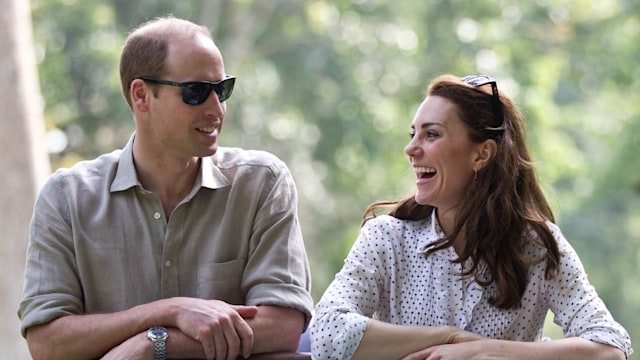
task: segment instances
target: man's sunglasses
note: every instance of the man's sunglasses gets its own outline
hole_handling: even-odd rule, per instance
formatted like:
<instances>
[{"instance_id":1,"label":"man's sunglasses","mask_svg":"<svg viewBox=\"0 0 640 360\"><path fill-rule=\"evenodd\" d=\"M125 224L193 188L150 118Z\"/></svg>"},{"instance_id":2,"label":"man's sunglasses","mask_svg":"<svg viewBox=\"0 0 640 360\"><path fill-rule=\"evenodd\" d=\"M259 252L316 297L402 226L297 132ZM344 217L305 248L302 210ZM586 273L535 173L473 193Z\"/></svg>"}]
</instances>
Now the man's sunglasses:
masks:
<instances>
[{"instance_id":1,"label":"man's sunglasses","mask_svg":"<svg viewBox=\"0 0 640 360\"><path fill-rule=\"evenodd\" d=\"M464 83L472 86L477 87L483 86L489 84L491 85L492 93L492 108L496 122L495 127L499 127L503 125L504 115L498 93L498 90L496 80L491 77L484 75L469 75L471 76L466 76L461 79Z\"/></svg>"},{"instance_id":2,"label":"man's sunglasses","mask_svg":"<svg viewBox=\"0 0 640 360\"><path fill-rule=\"evenodd\" d=\"M227 75L223 80L217 82L201 81L177 82L149 77L139 77L139 79L149 83L160 84L181 87L182 93L182 99L185 104L192 105L198 105L204 103L214 90L218 98L221 103L225 101L231 96L235 82L235 77Z\"/></svg>"}]
</instances>

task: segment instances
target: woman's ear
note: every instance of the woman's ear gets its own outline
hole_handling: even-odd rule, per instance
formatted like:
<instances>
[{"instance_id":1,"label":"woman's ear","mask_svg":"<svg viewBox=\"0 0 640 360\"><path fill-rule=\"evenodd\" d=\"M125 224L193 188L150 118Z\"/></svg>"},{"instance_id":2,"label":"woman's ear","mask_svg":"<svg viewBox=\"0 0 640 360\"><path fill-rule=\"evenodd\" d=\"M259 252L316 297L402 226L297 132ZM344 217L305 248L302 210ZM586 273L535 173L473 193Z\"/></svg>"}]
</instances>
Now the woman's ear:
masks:
<instances>
[{"instance_id":1,"label":"woman's ear","mask_svg":"<svg viewBox=\"0 0 640 360\"><path fill-rule=\"evenodd\" d=\"M496 141L492 139L488 139L478 145L476 156L474 163L474 169L479 170L483 168L496 156L497 150L497 145Z\"/></svg>"}]
</instances>

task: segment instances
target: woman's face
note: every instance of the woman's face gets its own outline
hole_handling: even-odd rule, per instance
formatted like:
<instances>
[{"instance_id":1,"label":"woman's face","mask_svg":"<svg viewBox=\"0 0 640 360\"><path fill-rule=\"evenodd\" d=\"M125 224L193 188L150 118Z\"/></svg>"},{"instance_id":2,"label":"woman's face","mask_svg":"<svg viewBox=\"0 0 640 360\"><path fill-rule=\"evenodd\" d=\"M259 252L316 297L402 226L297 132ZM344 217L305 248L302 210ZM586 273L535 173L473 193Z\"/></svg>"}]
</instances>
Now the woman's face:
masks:
<instances>
[{"instance_id":1,"label":"woman's face","mask_svg":"<svg viewBox=\"0 0 640 360\"><path fill-rule=\"evenodd\" d=\"M454 103L442 97L436 96L429 96L420 106L411 124L411 140L405 149L417 178L416 183L417 191L415 197L416 202L422 205L428 205L438 208L439 213L445 213L455 209L462 201L467 187L474 177L474 166L479 156L479 149L481 145L469 141L468 130L461 119Z\"/></svg>"}]
</instances>

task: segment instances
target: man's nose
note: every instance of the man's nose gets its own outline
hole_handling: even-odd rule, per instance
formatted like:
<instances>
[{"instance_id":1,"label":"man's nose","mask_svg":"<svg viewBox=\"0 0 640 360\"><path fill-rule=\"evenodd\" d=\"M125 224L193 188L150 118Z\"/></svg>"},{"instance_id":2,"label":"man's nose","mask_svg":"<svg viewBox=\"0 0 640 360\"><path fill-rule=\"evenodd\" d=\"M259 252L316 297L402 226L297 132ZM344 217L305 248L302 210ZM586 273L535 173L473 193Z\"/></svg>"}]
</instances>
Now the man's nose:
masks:
<instances>
[{"instance_id":1,"label":"man's nose","mask_svg":"<svg viewBox=\"0 0 640 360\"><path fill-rule=\"evenodd\" d=\"M203 105L206 107L207 114L209 114L218 117L222 117L226 111L226 106L224 103L220 102L218 96L213 90Z\"/></svg>"}]
</instances>

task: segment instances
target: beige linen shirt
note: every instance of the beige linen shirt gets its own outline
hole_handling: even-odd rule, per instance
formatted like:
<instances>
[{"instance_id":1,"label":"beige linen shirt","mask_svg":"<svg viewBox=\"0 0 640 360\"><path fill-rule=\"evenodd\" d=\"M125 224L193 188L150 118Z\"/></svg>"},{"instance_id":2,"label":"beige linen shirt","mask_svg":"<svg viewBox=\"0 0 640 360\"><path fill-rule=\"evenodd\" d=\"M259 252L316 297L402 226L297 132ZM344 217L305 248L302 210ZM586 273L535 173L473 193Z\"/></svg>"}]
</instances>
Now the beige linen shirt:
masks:
<instances>
[{"instance_id":1,"label":"beige linen shirt","mask_svg":"<svg viewBox=\"0 0 640 360\"><path fill-rule=\"evenodd\" d=\"M159 197L143 188L137 177L132 158L133 135L125 148L56 172L46 182L36 202L30 229L30 239L26 265L24 294L18 310L23 335L28 327L49 322L59 317L74 314L114 312L163 298L180 296L222 300L234 304L283 306L297 309L305 314L308 322L313 304L310 294L310 272L297 215L297 194L293 179L285 164L267 152L220 147L214 156L201 159L201 168L193 189L176 208L167 222Z\"/></svg>"}]
</instances>

